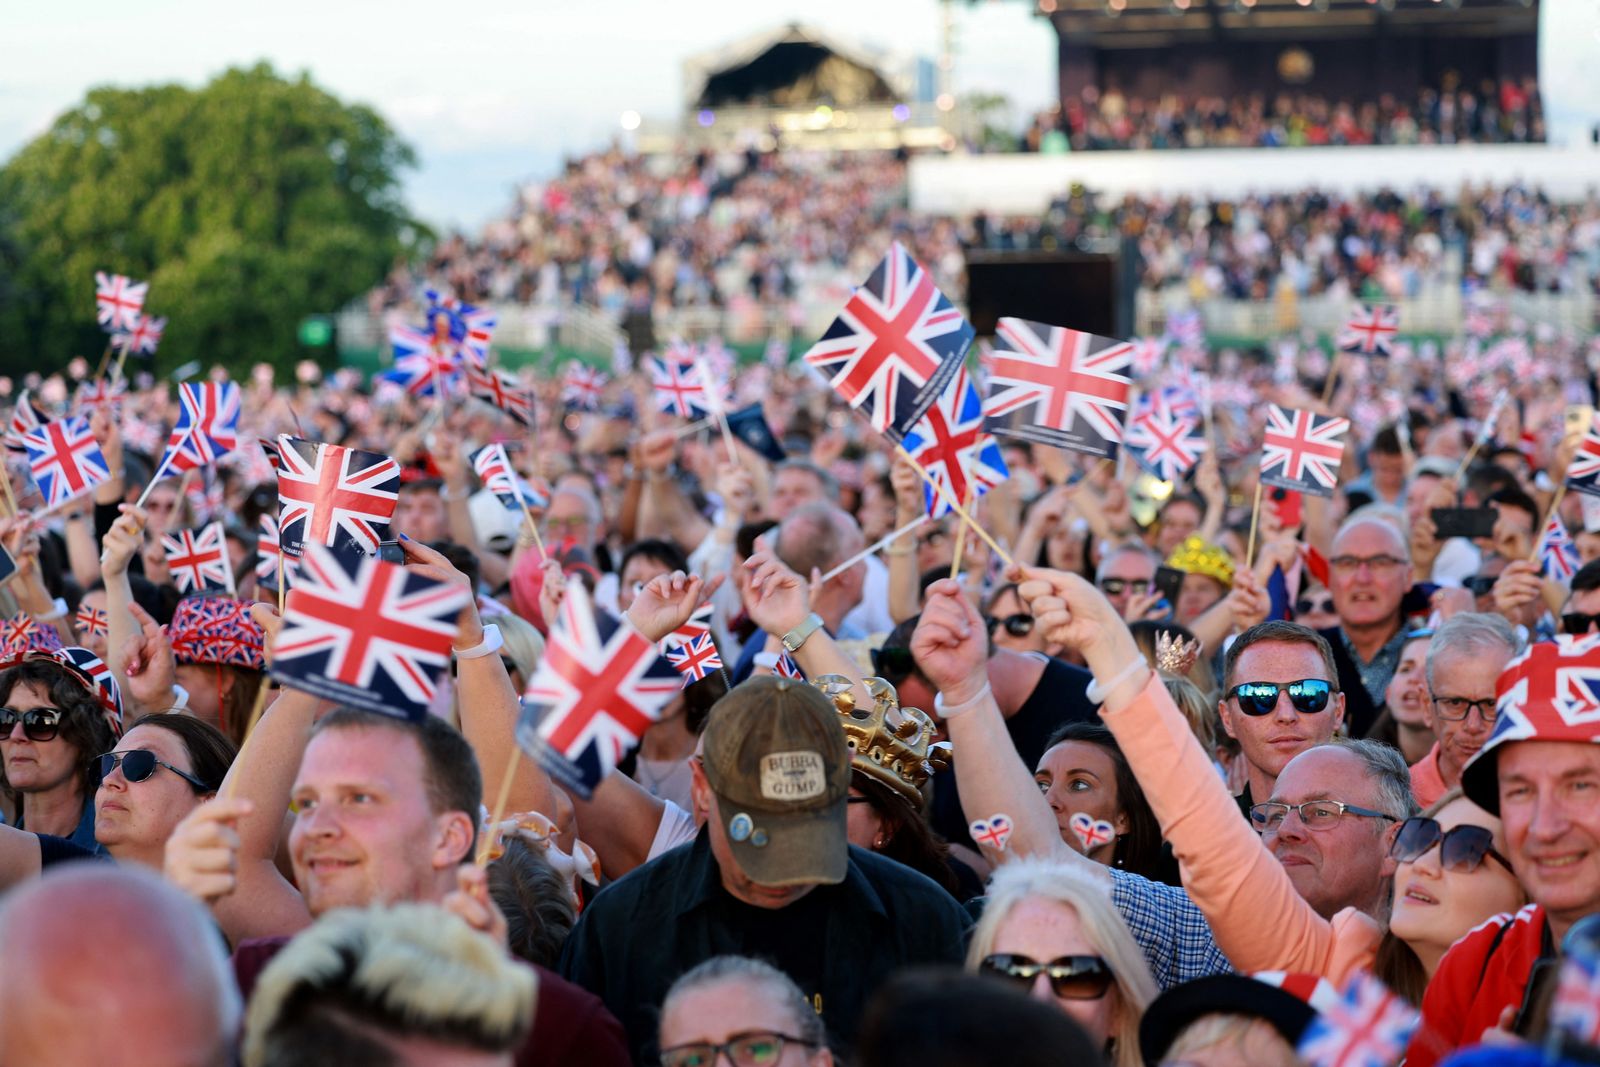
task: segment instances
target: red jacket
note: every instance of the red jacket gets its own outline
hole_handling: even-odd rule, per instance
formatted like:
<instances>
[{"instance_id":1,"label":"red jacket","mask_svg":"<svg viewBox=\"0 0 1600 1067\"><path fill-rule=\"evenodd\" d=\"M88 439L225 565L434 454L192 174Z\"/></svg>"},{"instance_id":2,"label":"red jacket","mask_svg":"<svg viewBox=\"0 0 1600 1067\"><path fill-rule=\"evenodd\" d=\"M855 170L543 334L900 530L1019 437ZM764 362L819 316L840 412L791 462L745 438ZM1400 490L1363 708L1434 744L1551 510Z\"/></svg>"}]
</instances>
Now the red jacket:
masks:
<instances>
[{"instance_id":1,"label":"red jacket","mask_svg":"<svg viewBox=\"0 0 1600 1067\"><path fill-rule=\"evenodd\" d=\"M1408 1048L1406 1067L1433 1067L1457 1049L1477 1044L1485 1030L1496 1028L1506 1007L1520 1007L1533 967L1545 950L1547 920L1541 907L1531 904L1514 914L1497 915L1472 930L1447 951L1425 992L1421 1008L1421 1023Z\"/></svg>"}]
</instances>

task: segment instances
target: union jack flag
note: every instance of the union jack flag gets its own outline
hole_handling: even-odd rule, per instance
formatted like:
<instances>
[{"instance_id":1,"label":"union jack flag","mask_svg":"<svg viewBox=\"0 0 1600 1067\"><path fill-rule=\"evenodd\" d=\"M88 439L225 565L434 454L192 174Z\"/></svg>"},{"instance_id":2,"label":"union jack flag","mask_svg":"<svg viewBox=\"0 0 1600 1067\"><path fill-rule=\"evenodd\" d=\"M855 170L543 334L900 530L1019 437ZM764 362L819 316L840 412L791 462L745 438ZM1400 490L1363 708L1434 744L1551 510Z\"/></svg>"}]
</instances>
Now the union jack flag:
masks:
<instances>
[{"instance_id":1,"label":"union jack flag","mask_svg":"<svg viewBox=\"0 0 1600 1067\"><path fill-rule=\"evenodd\" d=\"M830 384L852 407L870 406L870 421L877 432L915 423L940 394L960 366L974 335L973 328L934 284L930 276L897 241L818 341L802 356L805 363L828 376Z\"/></svg>"},{"instance_id":2,"label":"union jack flag","mask_svg":"<svg viewBox=\"0 0 1600 1067\"><path fill-rule=\"evenodd\" d=\"M26 450L22 439L24 434L49 420L47 415L35 404L31 401L28 390L24 389L20 394L14 407L5 437L6 447L18 453Z\"/></svg>"},{"instance_id":3,"label":"union jack flag","mask_svg":"<svg viewBox=\"0 0 1600 1067\"><path fill-rule=\"evenodd\" d=\"M1196 464L1208 446L1196 420L1177 417L1167 405L1157 402L1134 416L1127 425L1124 446L1139 465L1163 481L1176 482Z\"/></svg>"},{"instance_id":4,"label":"union jack flag","mask_svg":"<svg viewBox=\"0 0 1600 1067\"><path fill-rule=\"evenodd\" d=\"M1266 484L1327 497L1332 496L1344 450L1344 437L1350 426L1348 419L1269 405L1262 457L1260 480Z\"/></svg>"},{"instance_id":5,"label":"union jack flag","mask_svg":"<svg viewBox=\"0 0 1600 1067\"><path fill-rule=\"evenodd\" d=\"M1578 445L1568 468L1566 484L1569 489L1591 495L1600 495L1600 422L1591 425Z\"/></svg>"},{"instance_id":6,"label":"union jack flag","mask_svg":"<svg viewBox=\"0 0 1600 1067\"><path fill-rule=\"evenodd\" d=\"M1302 1059L1313 1067L1391 1067L1400 1060L1419 1021L1418 1013L1403 999L1388 989L1380 980L1365 972L1357 972L1348 982L1339 999L1314 1017L1301 1037L1297 1050Z\"/></svg>"},{"instance_id":7,"label":"union jack flag","mask_svg":"<svg viewBox=\"0 0 1600 1067\"><path fill-rule=\"evenodd\" d=\"M127 388L126 382L120 378L113 381L98 379L81 383L76 394L76 407L79 414L87 414L104 409L112 419L120 419L122 405L126 398Z\"/></svg>"},{"instance_id":8,"label":"union jack flag","mask_svg":"<svg viewBox=\"0 0 1600 1067\"><path fill-rule=\"evenodd\" d=\"M711 634L705 633L692 640L675 645L664 653L667 660L683 677L685 685L699 681L723 667L723 662Z\"/></svg>"},{"instance_id":9,"label":"union jack flag","mask_svg":"<svg viewBox=\"0 0 1600 1067\"><path fill-rule=\"evenodd\" d=\"M237 446L237 426L240 410L239 386L231 382L193 382L181 384L179 395L181 409L179 419L168 440L165 453L153 480L208 465Z\"/></svg>"},{"instance_id":10,"label":"union jack flag","mask_svg":"<svg viewBox=\"0 0 1600 1067\"><path fill-rule=\"evenodd\" d=\"M1013 318L1001 318L997 328L997 347L989 362L989 394L984 406L992 431L1057 447L1103 456L1113 456L1123 436L1130 383L1126 371L1133 356L1131 344L1065 328Z\"/></svg>"},{"instance_id":11,"label":"union jack flag","mask_svg":"<svg viewBox=\"0 0 1600 1067\"><path fill-rule=\"evenodd\" d=\"M277 518L268 512L259 516L260 533L258 537L255 573L258 588L276 588L278 584L278 569L281 556ZM287 588L290 568L285 566L283 573L285 587Z\"/></svg>"},{"instance_id":12,"label":"union jack flag","mask_svg":"<svg viewBox=\"0 0 1600 1067\"><path fill-rule=\"evenodd\" d=\"M468 366L480 368L486 366L493 334L497 321L494 312L488 309L463 303L453 296L442 296L432 289L424 291L429 304L427 319L436 336L445 341L463 357ZM441 323L440 316L444 317L444 329L440 329Z\"/></svg>"},{"instance_id":13,"label":"union jack flag","mask_svg":"<svg viewBox=\"0 0 1600 1067\"><path fill-rule=\"evenodd\" d=\"M223 485L211 468L202 468L200 475L189 482L185 489L185 500L189 507L193 522L203 525L223 516L226 510L226 503Z\"/></svg>"},{"instance_id":14,"label":"union jack flag","mask_svg":"<svg viewBox=\"0 0 1600 1067\"><path fill-rule=\"evenodd\" d=\"M90 429L87 417L79 415L42 424L24 433L22 438L29 460L32 476L45 500L46 508L53 508L90 490L111 478L108 465Z\"/></svg>"},{"instance_id":15,"label":"union jack flag","mask_svg":"<svg viewBox=\"0 0 1600 1067\"><path fill-rule=\"evenodd\" d=\"M1199 311L1191 308L1175 311L1168 316L1165 326L1165 336L1176 344L1181 349L1203 349L1205 340L1204 323Z\"/></svg>"},{"instance_id":16,"label":"union jack flag","mask_svg":"<svg viewBox=\"0 0 1600 1067\"><path fill-rule=\"evenodd\" d=\"M425 350L400 354L397 346L394 368L379 375L381 379L404 388L408 394L417 397L432 397L442 392L446 395L458 389L462 375L462 358L458 352L441 349L430 342Z\"/></svg>"},{"instance_id":17,"label":"union jack flag","mask_svg":"<svg viewBox=\"0 0 1600 1067\"><path fill-rule=\"evenodd\" d=\"M452 642L458 633L458 616L471 594L459 583L435 580L374 557L309 543L287 601L282 627L274 643L273 676L283 683L338 702L420 722L434 697L436 681L449 663Z\"/></svg>"},{"instance_id":18,"label":"union jack flag","mask_svg":"<svg viewBox=\"0 0 1600 1067\"><path fill-rule=\"evenodd\" d=\"M1492 335L1496 328L1498 316L1494 308L1474 301L1467 308L1464 320L1464 330L1467 335L1482 340L1486 339Z\"/></svg>"},{"instance_id":19,"label":"union jack flag","mask_svg":"<svg viewBox=\"0 0 1600 1067\"><path fill-rule=\"evenodd\" d=\"M125 415L120 424L122 438L126 448L150 456L154 455L161 446L164 436L161 426L135 416Z\"/></svg>"},{"instance_id":20,"label":"union jack flag","mask_svg":"<svg viewBox=\"0 0 1600 1067\"><path fill-rule=\"evenodd\" d=\"M999 444L991 434L984 432L984 405L963 366L942 393L913 426L891 425L890 436L898 439L909 456L945 491L940 492L924 481L925 506L931 516L938 517L953 511L952 501L964 505L1005 480L1009 475Z\"/></svg>"},{"instance_id":21,"label":"union jack flag","mask_svg":"<svg viewBox=\"0 0 1600 1067\"><path fill-rule=\"evenodd\" d=\"M140 314L130 329L114 334L113 343L125 352L141 354L154 354L162 338L167 319L145 316Z\"/></svg>"},{"instance_id":22,"label":"union jack flag","mask_svg":"<svg viewBox=\"0 0 1600 1067\"><path fill-rule=\"evenodd\" d=\"M1562 634L1553 639L1530 644L1526 650L1506 664L1497 681L1497 715L1485 749L1535 736L1564 737L1571 735L1575 727L1590 733L1600 732L1600 635L1575 636Z\"/></svg>"},{"instance_id":23,"label":"union jack flag","mask_svg":"<svg viewBox=\"0 0 1600 1067\"><path fill-rule=\"evenodd\" d=\"M603 390L609 379L603 372L576 361L571 361L564 372L561 399L570 406L587 411L598 410Z\"/></svg>"},{"instance_id":24,"label":"union jack flag","mask_svg":"<svg viewBox=\"0 0 1600 1067\"><path fill-rule=\"evenodd\" d=\"M386 539L398 498L401 477L399 465L387 455L284 436L279 440L283 466L278 475L280 506L280 548L287 556L300 557L307 544L338 547L351 546L363 552L376 554L380 542Z\"/></svg>"},{"instance_id":25,"label":"union jack flag","mask_svg":"<svg viewBox=\"0 0 1600 1067\"><path fill-rule=\"evenodd\" d=\"M135 283L127 276L95 272L96 286L97 320L108 333L123 330L132 330L137 324L148 290L148 282Z\"/></svg>"},{"instance_id":26,"label":"union jack flag","mask_svg":"<svg viewBox=\"0 0 1600 1067\"><path fill-rule=\"evenodd\" d=\"M74 616L75 629L79 635L86 637L107 637L109 633L109 621L108 612L83 603L77 610Z\"/></svg>"},{"instance_id":27,"label":"union jack flag","mask_svg":"<svg viewBox=\"0 0 1600 1067\"><path fill-rule=\"evenodd\" d=\"M682 684L676 671L658 653L657 647L627 622L594 611L582 583L570 582L547 641L545 654L524 695L525 708L518 730L518 741L562 784L586 797L659 716L661 708Z\"/></svg>"},{"instance_id":28,"label":"union jack flag","mask_svg":"<svg viewBox=\"0 0 1600 1067\"><path fill-rule=\"evenodd\" d=\"M1542 573L1557 581L1568 581L1579 567L1580 563L1576 547L1559 515L1552 514L1545 528L1540 545L1540 557Z\"/></svg>"},{"instance_id":29,"label":"union jack flag","mask_svg":"<svg viewBox=\"0 0 1600 1067\"><path fill-rule=\"evenodd\" d=\"M482 448L472 455L472 465L486 489L493 493L503 506L509 510L517 510L525 505L530 508L546 506L547 501L538 493L515 470L510 461L503 444L493 444Z\"/></svg>"},{"instance_id":30,"label":"union jack flag","mask_svg":"<svg viewBox=\"0 0 1600 1067\"><path fill-rule=\"evenodd\" d=\"M1354 352L1364 355L1390 355L1399 326L1399 309L1392 305L1358 305L1338 335L1337 346L1341 351Z\"/></svg>"},{"instance_id":31,"label":"union jack flag","mask_svg":"<svg viewBox=\"0 0 1600 1067\"><path fill-rule=\"evenodd\" d=\"M497 368L475 368L469 364L466 371L469 389L474 397L485 401L510 416L523 426L533 426L533 402L530 394L513 375Z\"/></svg>"},{"instance_id":32,"label":"union jack flag","mask_svg":"<svg viewBox=\"0 0 1600 1067\"><path fill-rule=\"evenodd\" d=\"M784 651L779 653L773 668L773 673L776 677L800 680L805 680L804 673L788 652Z\"/></svg>"},{"instance_id":33,"label":"union jack flag","mask_svg":"<svg viewBox=\"0 0 1600 1067\"><path fill-rule=\"evenodd\" d=\"M235 591L233 577L223 525L219 522L212 522L196 530L184 529L172 534L162 534L161 539L171 577L180 594L199 592L223 592L231 594Z\"/></svg>"},{"instance_id":34,"label":"union jack flag","mask_svg":"<svg viewBox=\"0 0 1600 1067\"><path fill-rule=\"evenodd\" d=\"M54 626L39 624L28 611L20 613L0 623L0 646L7 658L19 656L29 651L53 652L64 647Z\"/></svg>"},{"instance_id":35,"label":"union jack flag","mask_svg":"<svg viewBox=\"0 0 1600 1067\"><path fill-rule=\"evenodd\" d=\"M1141 337L1132 342L1131 368L1134 376L1141 379L1147 377L1158 369L1164 359L1168 342L1166 338L1158 337Z\"/></svg>"},{"instance_id":36,"label":"union jack flag","mask_svg":"<svg viewBox=\"0 0 1600 1067\"><path fill-rule=\"evenodd\" d=\"M659 408L662 412L692 419L710 408L706 397L707 383L700 372L703 364L653 358L647 363Z\"/></svg>"},{"instance_id":37,"label":"union jack flag","mask_svg":"<svg viewBox=\"0 0 1600 1067\"><path fill-rule=\"evenodd\" d=\"M1600 1044L1600 956L1595 955L1593 943L1580 941L1566 952L1561 965L1554 999L1550 1011L1551 1025L1575 1041L1592 1048Z\"/></svg>"}]
</instances>

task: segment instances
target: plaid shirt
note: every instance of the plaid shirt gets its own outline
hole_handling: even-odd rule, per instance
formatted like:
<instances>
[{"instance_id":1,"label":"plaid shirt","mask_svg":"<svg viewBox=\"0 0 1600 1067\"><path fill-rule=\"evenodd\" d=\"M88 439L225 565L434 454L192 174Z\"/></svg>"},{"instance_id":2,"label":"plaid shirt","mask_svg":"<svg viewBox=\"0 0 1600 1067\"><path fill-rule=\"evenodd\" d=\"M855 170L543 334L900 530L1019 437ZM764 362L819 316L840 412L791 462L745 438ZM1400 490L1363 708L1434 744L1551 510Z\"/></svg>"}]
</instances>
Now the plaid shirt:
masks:
<instances>
[{"instance_id":1,"label":"plaid shirt","mask_svg":"<svg viewBox=\"0 0 1600 1067\"><path fill-rule=\"evenodd\" d=\"M1125 921L1144 954L1158 987L1164 990L1193 979L1209 975L1233 973L1234 969L1217 945L1205 916L1184 890L1115 868L1111 868L1113 904Z\"/></svg>"}]
</instances>

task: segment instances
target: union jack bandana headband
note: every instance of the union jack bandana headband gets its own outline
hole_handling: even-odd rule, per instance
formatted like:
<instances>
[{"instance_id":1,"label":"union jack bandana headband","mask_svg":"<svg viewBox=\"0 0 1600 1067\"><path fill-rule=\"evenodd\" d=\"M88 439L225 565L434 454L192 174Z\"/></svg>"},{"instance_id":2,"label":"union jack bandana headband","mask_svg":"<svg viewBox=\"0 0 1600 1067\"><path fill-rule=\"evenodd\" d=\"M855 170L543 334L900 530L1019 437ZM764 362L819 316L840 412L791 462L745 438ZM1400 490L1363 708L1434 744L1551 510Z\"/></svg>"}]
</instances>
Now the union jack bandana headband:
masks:
<instances>
[{"instance_id":1,"label":"union jack bandana headband","mask_svg":"<svg viewBox=\"0 0 1600 1067\"><path fill-rule=\"evenodd\" d=\"M38 623L28 612L20 612L0 623L0 654L8 658L21 656L30 651L53 652L63 647L58 633L53 626Z\"/></svg>"},{"instance_id":2,"label":"union jack bandana headband","mask_svg":"<svg viewBox=\"0 0 1600 1067\"><path fill-rule=\"evenodd\" d=\"M93 696L102 709L115 735L121 737L123 705L119 686L109 667L101 659L88 649L76 646L59 646L53 650L31 649L15 654L8 651L0 662L0 672L30 661L46 661L58 664Z\"/></svg>"},{"instance_id":3,"label":"union jack bandana headband","mask_svg":"<svg viewBox=\"0 0 1600 1067\"><path fill-rule=\"evenodd\" d=\"M177 664L223 664L259 671L265 670L263 630L249 617L247 604L234 598L217 595L198 595L180 600L166 632Z\"/></svg>"},{"instance_id":4,"label":"union jack bandana headband","mask_svg":"<svg viewBox=\"0 0 1600 1067\"><path fill-rule=\"evenodd\" d=\"M1560 636L1553 641L1537 642L1507 664L1497 681L1497 715L1494 729L1484 746L1462 771L1462 787L1467 797L1489 812L1499 816L1498 765L1499 750L1510 743L1527 740L1600 744L1600 635Z\"/></svg>"}]
</instances>

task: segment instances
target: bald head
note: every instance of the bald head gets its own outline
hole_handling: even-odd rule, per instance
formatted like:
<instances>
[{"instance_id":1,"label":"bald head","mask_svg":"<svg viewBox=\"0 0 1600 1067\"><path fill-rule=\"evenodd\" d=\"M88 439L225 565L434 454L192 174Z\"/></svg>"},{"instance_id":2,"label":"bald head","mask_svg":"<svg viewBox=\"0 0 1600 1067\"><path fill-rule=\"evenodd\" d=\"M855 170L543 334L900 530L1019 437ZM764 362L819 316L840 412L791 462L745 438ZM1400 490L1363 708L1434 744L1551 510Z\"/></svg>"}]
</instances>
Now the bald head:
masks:
<instances>
[{"instance_id":1,"label":"bald head","mask_svg":"<svg viewBox=\"0 0 1600 1067\"><path fill-rule=\"evenodd\" d=\"M76 863L13 892L0 908L0 1062L9 1067L96 1065L103 1067L208 1067L229 1063L240 1019L240 1002L222 938L203 907L148 872L109 864Z\"/></svg>"}]
</instances>

